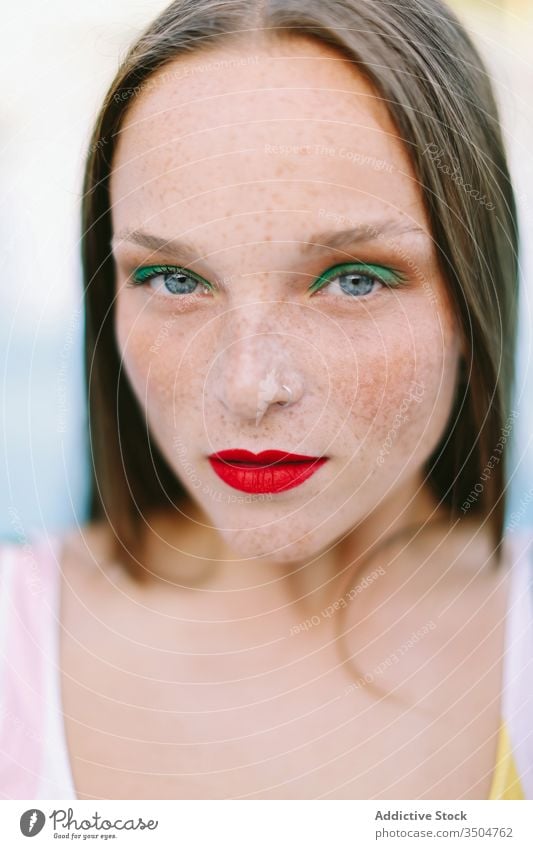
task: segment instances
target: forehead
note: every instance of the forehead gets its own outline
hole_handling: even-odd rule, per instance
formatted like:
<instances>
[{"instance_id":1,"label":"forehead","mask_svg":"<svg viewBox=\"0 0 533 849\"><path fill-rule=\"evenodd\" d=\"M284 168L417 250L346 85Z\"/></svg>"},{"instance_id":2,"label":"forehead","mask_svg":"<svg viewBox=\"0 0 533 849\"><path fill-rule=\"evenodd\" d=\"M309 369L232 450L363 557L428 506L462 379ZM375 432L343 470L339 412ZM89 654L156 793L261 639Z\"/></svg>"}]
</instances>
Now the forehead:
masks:
<instances>
[{"instance_id":1,"label":"forehead","mask_svg":"<svg viewBox=\"0 0 533 849\"><path fill-rule=\"evenodd\" d=\"M139 227L171 237L178 231L202 229L202 239L219 237L225 246L267 232L270 239L304 237L320 215L345 215L358 224L393 215L426 226L420 194L407 153L377 92L356 68L332 49L306 38L292 37L248 46L217 47L175 59L151 77L135 92L125 94L130 100L114 157L111 185L114 231Z\"/></svg>"}]
</instances>

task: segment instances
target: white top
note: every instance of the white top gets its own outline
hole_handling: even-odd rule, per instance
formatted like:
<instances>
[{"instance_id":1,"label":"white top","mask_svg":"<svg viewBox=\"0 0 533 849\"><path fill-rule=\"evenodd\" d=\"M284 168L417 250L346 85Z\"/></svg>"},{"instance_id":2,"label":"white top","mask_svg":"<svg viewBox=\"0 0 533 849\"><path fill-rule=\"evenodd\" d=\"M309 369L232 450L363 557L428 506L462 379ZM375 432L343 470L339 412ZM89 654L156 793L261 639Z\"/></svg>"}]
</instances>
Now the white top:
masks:
<instances>
[{"instance_id":1,"label":"white top","mask_svg":"<svg viewBox=\"0 0 533 849\"><path fill-rule=\"evenodd\" d=\"M71 770L62 710L59 643L59 619L61 582L60 557L62 538L57 535L36 538L31 544L0 544L0 799L49 799L72 800L77 799ZM533 799L533 550L533 530L522 530L506 537L504 544L510 552L511 583L506 623L502 710L509 734L512 754L526 799Z\"/></svg>"}]
</instances>

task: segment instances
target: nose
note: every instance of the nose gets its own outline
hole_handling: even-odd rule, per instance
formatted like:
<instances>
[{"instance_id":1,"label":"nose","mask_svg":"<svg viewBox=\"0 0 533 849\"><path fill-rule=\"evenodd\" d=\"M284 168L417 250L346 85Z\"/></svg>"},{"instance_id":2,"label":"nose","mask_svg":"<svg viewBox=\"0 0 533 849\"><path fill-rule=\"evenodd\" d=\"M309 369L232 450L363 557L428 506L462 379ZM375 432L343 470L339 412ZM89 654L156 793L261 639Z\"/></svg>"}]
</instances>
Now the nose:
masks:
<instances>
[{"instance_id":1,"label":"nose","mask_svg":"<svg viewBox=\"0 0 533 849\"><path fill-rule=\"evenodd\" d=\"M270 407L295 405L304 393L304 376L297 363L304 361L298 351L298 338L286 326L286 320L281 328L279 304L275 312L269 311L267 305L247 305L225 316L227 322L216 360L216 369L214 369L215 393L219 401L232 416L246 422L253 422L257 426Z\"/></svg>"}]
</instances>

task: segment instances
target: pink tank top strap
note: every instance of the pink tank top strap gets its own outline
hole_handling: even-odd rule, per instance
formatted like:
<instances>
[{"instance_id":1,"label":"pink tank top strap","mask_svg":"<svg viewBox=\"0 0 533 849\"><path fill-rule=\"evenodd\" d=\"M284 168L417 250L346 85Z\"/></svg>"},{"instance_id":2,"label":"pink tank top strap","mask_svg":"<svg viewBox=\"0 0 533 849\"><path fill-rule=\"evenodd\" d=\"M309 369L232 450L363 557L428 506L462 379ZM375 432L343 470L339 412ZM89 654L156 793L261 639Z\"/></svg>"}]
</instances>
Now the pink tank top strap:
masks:
<instances>
[{"instance_id":1,"label":"pink tank top strap","mask_svg":"<svg viewBox=\"0 0 533 849\"><path fill-rule=\"evenodd\" d=\"M47 535L24 544L0 544L0 793L2 798L36 798L40 783L46 742L47 696L47 672L54 643L54 631L57 627L58 537Z\"/></svg>"}]
</instances>

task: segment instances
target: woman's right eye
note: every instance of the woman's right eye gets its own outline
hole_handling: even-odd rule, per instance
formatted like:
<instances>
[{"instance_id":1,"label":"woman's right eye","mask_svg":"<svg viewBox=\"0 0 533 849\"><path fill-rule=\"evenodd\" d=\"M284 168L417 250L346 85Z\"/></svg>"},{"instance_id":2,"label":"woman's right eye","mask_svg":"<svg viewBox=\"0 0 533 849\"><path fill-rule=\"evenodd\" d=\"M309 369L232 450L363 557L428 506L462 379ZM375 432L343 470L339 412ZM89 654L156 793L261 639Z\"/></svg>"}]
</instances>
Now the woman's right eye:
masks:
<instances>
[{"instance_id":1,"label":"woman's right eye","mask_svg":"<svg viewBox=\"0 0 533 849\"><path fill-rule=\"evenodd\" d=\"M166 297L171 297L175 295L193 295L199 287L203 287L203 292L207 294L212 291L210 285L205 281L191 272L179 267L160 265L139 267L132 275L133 285L137 286L148 283L151 289Z\"/></svg>"}]
</instances>

